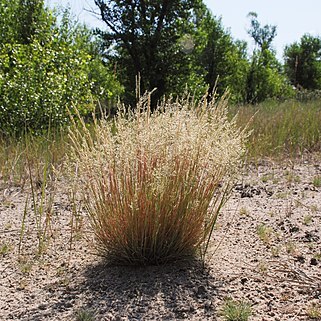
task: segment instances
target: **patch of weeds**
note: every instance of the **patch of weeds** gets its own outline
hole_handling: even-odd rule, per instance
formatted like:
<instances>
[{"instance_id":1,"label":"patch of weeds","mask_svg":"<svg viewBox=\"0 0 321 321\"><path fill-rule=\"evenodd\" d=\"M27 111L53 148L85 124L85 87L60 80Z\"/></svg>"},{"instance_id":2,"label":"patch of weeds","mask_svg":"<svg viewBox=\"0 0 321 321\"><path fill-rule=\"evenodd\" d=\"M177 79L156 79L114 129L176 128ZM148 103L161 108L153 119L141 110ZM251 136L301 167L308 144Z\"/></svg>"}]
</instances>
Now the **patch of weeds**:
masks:
<instances>
[{"instance_id":1,"label":"patch of weeds","mask_svg":"<svg viewBox=\"0 0 321 321\"><path fill-rule=\"evenodd\" d=\"M293 172L289 171L286 171L285 173L285 177L288 183L299 183L301 180L299 176L298 175L294 175Z\"/></svg>"},{"instance_id":2,"label":"patch of weeds","mask_svg":"<svg viewBox=\"0 0 321 321\"><path fill-rule=\"evenodd\" d=\"M267 182L272 179L273 175L271 174L266 174L261 177L261 181L264 183L268 183Z\"/></svg>"},{"instance_id":3,"label":"patch of weeds","mask_svg":"<svg viewBox=\"0 0 321 321\"><path fill-rule=\"evenodd\" d=\"M7 222L4 227L4 230L7 231L13 228L11 227L13 226L11 222Z\"/></svg>"},{"instance_id":4,"label":"patch of weeds","mask_svg":"<svg viewBox=\"0 0 321 321\"><path fill-rule=\"evenodd\" d=\"M1 245L0 243L0 255L3 256L4 256L10 252L12 248L10 244L6 243L2 243Z\"/></svg>"},{"instance_id":5,"label":"patch of weeds","mask_svg":"<svg viewBox=\"0 0 321 321\"><path fill-rule=\"evenodd\" d=\"M221 314L226 321L247 321L251 315L252 314L252 310L250 304L246 302L242 301L235 301L231 299L227 299L222 308Z\"/></svg>"},{"instance_id":6,"label":"patch of weeds","mask_svg":"<svg viewBox=\"0 0 321 321\"><path fill-rule=\"evenodd\" d=\"M303 220L303 224L306 225L310 225L312 222L312 215L308 214L304 216Z\"/></svg>"},{"instance_id":7,"label":"patch of weeds","mask_svg":"<svg viewBox=\"0 0 321 321\"><path fill-rule=\"evenodd\" d=\"M313 258L319 261L321 261L321 252L319 253L317 253L313 255Z\"/></svg>"},{"instance_id":8,"label":"patch of weeds","mask_svg":"<svg viewBox=\"0 0 321 321\"><path fill-rule=\"evenodd\" d=\"M318 207L316 205L312 205L311 204L310 209L312 212L313 213L315 213L319 211Z\"/></svg>"},{"instance_id":9,"label":"patch of weeds","mask_svg":"<svg viewBox=\"0 0 321 321\"><path fill-rule=\"evenodd\" d=\"M92 311L88 310L82 310L84 309L80 310L76 313L76 321L93 321L94 319L94 313Z\"/></svg>"},{"instance_id":10,"label":"patch of weeds","mask_svg":"<svg viewBox=\"0 0 321 321\"><path fill-rule=\"evenodd\" d=\"M273 230L272 228L265 225L266 224L262 224L257 227L257 233L261 241L265 244L270 244L271 240L273 236Z\"/></svg>"},{"instance_id":11,"label":"patch of weeds","mask_svg":"<svg viewBox=\"0 0 321 321\"><path fill-rule=\"evenodd\" d=\"M306 308L306 313L309 319L316 320L321 320L321 305L313 304L312 304Z\"/></svg>"},{"instance_id":12,"label":"patch of weeds","mask_svg":"<svg viewBox=\"0 0 321 321\"><path fill-rule=\"evenodd\" d=\"M275 197L278 199L286 199L288 197L288 193L286 192L279 192L275 194Z\"/></svg>"},{"instance_id":13,"label":"patch of weeds","mask_svg":"<svg viewBox=\"0 0 321 321\"><path fill-rule=\"evenodd\" d=\"M268 214L270 217L274 217L275 215L276 214L272 211L269 211Z\"/></svg>"},{"instance_id":14,"label":"patch of weeds","mask_svg":"<svg viewBox=\"0 0 321 321\"><path fill-rule=\"evenodd\" d=\"M295 208L299 208L303 207L303 205L300 201L296 200L294 200L294 204Z\"/></svg>"},{"instance_id":15,"label":"patch of weeds","mask_svg":"<svg viewBox=\"0 0 321 321\"><path fill-rule=\"evenodd\" d=\"M33 265L32 262L25 257L19 257L18 261L19 265L19 270L20 268L21 273L25 274L29 274L31 271Z\"/></svg>"},{"instance_id":16,"label":"patch of weeds","mask_svg":"<svg viewBox=\"0 0 321 321\"><path fill-rule=\"evenodd\" d=\"M18 290L22 290L26 289L29 284L29 282L25 279L27 278L21 278L23 279L19 280L17 288Z\"/></svg>"},{"instance_id":17,"label":"patch of weeds","mask_svg":"<svg viewBox=\"0 0 321 321\"><path fill-rule=\"evenodd\" d=\"M240 215L243 216L249 216L249 210L248 212L247 208L243 207L240 209Z\"/></svg>"},{"instance_id":18,"label":"patch of weeds","mask_svg":"<svg viewBox=\"0 0 321 321\"><path fill-rule=\"evenodd\" d=\"M313 182L314 187L321 187L321 176L315 176L313 179L312 184Z\"/></svg>"},{"instance_id":19,"label":"patch of weeds","mask_svg":"<svg viewBox=\"0 0 321 321\"><path fill-rule=\"evenodd\" d=\"M275 246L271 248L271 253L273 257L279 257L280 251L280 247L277 247Z\"/></svg>"},{"instance_id":20,"label":"patch of weeds","mask_svg":"<svg viewBox=\"0 0 321 321\"><path fill-rule=\"evenodd\" d=\"M48 193L48 184L53 182L49 182L49 178L50 164L46 163L41 174L42 176L40 180L36 181L33 177L32 169L30 159L27 160L29 174L30 184L31 190L30 199L36 225L38 244L38 253L39 255L43 254L46 250L49 244L49 238L51 227L51 216L52 218L54 199L56 190L54 184ZM22 227L21 231L23 231L25 222L25 213L23 219ZM26 212L28 200L28 197L26 201L25 212Z\"/></svg>"},{"instance_id":21,"label":"patch of weeds","mask_svg":"<svg viewBox=\"0 0 321 321\"><path fill-rule=\"evenodd\" d=\"M70 207L71 211L71 218L70 223L71 227L70 244L70 249L72 248L74 241L79 241L83 236L84 218L82 214L81 213L81 209L82 205L81 201L77 198L77 194L76 190L72 189L69 194L68 196L69 202L71 205Z\"/></svg>"},{"instance_id":22,"label":"patch of weeds","mask_svg":"<svg viewBox=\"0 0 321 321\"><path fill-rule=\"evenodd\" d=\"M279 182L279 178L274 175L276 174L272 173L266 173L268 174L264 174L261 178L262 183L266 183L270 181L274 184L277 184Z\"/></svg>"},{"instance_id":23,"label":"patch of weeds","mask_svg":"<svg viewBox=\"0 0 321 321\"><path fill-rule=\"evenodd\" d=\"M258 265L258 269L260 272L264 274L268 271L268 267L266 262L265 261L261 261Z\"/></svg>"},{"instance_id":24,"label":"patch of weeds","mask_svg":"<svg viewBox=\"0 0 321 321\"><path fill-rule=\"evenodd\" d=\"M312 243L307 244L307 246L310 251L314 251L318 246L315 242L310 242Z\"/></svg>"},{"instance_id":25,"label":"patch of weeds","mask_svg":"<svg viewBox=\"0 0 321 321\"><path fill-rule=\"evenodd\" d=\"M30 262L28 262L20 265L20 269L23 274L28 274L30 273L32 268L32 263Z\"/></svg>"},{"instance_id":26,"label":"patch of weeds","mask_svg":"<svg viewBox=\"0 0 321 321\"><path fill-rule=\"evenodd\" d=\"M313 213L314 213L318 212L318 207L315 205L311 205L310 208Z\"/></svg>"},{"instance_id":27,"label":"patch of weeds","mask_svg":"<svg viewBox=\"0 0 321 321\"><path fill-rule=\"evenodd\" d=\"M56 275L59 277L65 277L67 273L67 269L68 267L64 265L63 266L59 266L56 270Z\"/></svg>"},{"instance_id":28,"label":"patch of weeds","mask_svg":"<svg viewBox=\"0 0 321 321\"><path fill-rule=\"evenodd\" d=\"M292 298L290 292L285 291L285 292L282 293L280 299L282 302L287 302L291 300Z\"/></svg>"},{"instance_id":29,"label":"patch of weeds","mask_svg":"<svg viewBox=\"0 0 321 321\"><path fill-rule=\"evenodd\" d=\"M288 242L285 244L286 252L291 255L295 255L297 253L297 249L295 244L292 242Z\"/></svg>"}]
</instances>

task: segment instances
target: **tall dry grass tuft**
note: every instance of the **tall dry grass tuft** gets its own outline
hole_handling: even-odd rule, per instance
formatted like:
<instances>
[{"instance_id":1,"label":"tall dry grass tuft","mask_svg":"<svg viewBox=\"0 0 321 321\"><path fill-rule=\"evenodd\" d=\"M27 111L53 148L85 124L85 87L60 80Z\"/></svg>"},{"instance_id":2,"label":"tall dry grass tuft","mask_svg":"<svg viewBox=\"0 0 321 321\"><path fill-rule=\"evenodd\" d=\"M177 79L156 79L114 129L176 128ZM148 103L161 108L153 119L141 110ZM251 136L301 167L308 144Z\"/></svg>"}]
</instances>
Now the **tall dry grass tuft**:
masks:
<instances>
[{"instance_id":1,"label":"tall dry grass tuft","mask_svg":"<svg viewBox=\"0 0 321 321\"><path fill-rule=\"evenodd\" d=\"M229 194L231 182L238 168L244 149L245 133L237 129L234 120L227 121L227 97L209 104L202 102L197 104L188 98L177 101L164 101L155 112L151 113L149 108L150 95L145 95L140 100L134 112L120 108L117 117L112 121L97 121L89 131L82 120L83 128L75 125L69 134L72 141L71 168L76 169L77 183L85 196L85 201L96 239L97 249L111 264L159 264L200 255L204 259L219 212Z\"/></svg>"}]
</instances>

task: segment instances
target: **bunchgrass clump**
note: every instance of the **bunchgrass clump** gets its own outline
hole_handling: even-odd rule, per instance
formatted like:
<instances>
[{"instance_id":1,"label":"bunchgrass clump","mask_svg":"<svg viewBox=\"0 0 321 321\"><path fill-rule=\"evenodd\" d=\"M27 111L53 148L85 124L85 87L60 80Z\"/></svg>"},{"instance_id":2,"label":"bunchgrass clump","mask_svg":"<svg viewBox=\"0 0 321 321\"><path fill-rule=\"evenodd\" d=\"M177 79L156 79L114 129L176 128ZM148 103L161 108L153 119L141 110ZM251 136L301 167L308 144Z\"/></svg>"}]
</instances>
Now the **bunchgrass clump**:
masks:
<instances>
[{"instance_id":1,"label":"bunchgrass clump","mask_svg":"<svg viewBox=\"0 0 321 321\"><path fill-rule=\"evenodd\" d=\"M252 310L250 304L242 301L241 302L232 300L233 299L227 299L224 305L223 305L221 313L224 318L224 320L229 321L247 321L251 315L252 314Z\"/></svg>"},{"instance_id":2,"label":"bunchgrass clump","mask_svg":"<svg viewBox=\"0 0 321 321\"><path fill-rule=\"evenodd\" d=\"M306 313L309 319L314 320L321 320L321 306L316 304L312 304L308 306L306 310Z\"/></svg>"},{"instance_id":3,"label":"bunchgrass clump","mask_svg":"<svg viewBox=\"0 0 321 321\"><path fill-rule=\"evenodd\" d=\"M94 313L92 311L88 310L79 310L76 315L76 321L94 321L95 319Z\"/></svg>"},{"instance_id":4,"label":"bunchgrass clump","mask_svg":"<svg viewBox=\"0 0 321 321\"><path fill-rule=\"evenodd\" d=\"M197 256L204 258L220 210L229 195L232 179L240 164L243 153L245 133L237 129L234 120L228 121L226 109L227 101L224 97L216 102L205 102L195 103L190 97L179 101L164 101L154 112L150 111L150 95L141 98L134 112L120 108L115 119L96 121L89 131L82 119L83 127L79 130L78 124L71 130L70 137L73 142L70 164L77 174L76 181L80 189L84 192L85 200L99 253L111 263L118 264L159 264Z\"/></svg>"}]
</instances>

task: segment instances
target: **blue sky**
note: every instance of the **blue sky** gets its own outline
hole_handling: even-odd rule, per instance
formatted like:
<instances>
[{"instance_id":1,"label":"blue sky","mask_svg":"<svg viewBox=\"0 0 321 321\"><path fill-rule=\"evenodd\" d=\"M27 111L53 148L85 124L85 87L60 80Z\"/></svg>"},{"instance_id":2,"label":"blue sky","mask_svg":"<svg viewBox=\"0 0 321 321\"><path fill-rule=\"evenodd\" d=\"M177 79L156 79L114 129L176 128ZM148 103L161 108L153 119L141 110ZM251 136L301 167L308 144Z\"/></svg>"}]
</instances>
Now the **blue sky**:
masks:
<instances>
[{"instance_id":1,"label":"blue sky","mask_svg":"<svg viewBox=\"0 0 321 321\"><path fill-rule=\"evenodd\" d=\"M321 21L320 17L321 9L321 1L319 0L249 0L203 0L216 16L222 16L223 25L230 30L234 38L245 40L251 45L251 40L248 36L246 30L249 26L249 20L246 15L252 11L258 13L258 19L262 25L268 24L277 25L277 35L273 43L274 47L277 51L278 57L282 57L284 46L299 40L303 34L308 33L315 36L321 36Z\"/></svg>"},{"instance_id":2,"label":"blue sky","mask_svg":"<svg viewBox=\"0 0 321 321\"><path fill-rule=\"evenodd\" d=\"M258 19L262 25L267 24L277 25L277 35L273 43L274 48L277 52L277 57L281 60L283 51L285 45L299 40L303 34L308 33L315 36L321 36L321 0L241 0L203 0L215 16L222 17L223 26L231 32L233 38L247 41L251 50L253 44L246 31L249 26L249 20L246 15L252 11L258 13ZM46 0L46 3L65 5L69 3L74 13L79 20L85 22L91 26L99 25L99 21L83 9L94 9L93 0Z\"/></svg>"}]
</instances>

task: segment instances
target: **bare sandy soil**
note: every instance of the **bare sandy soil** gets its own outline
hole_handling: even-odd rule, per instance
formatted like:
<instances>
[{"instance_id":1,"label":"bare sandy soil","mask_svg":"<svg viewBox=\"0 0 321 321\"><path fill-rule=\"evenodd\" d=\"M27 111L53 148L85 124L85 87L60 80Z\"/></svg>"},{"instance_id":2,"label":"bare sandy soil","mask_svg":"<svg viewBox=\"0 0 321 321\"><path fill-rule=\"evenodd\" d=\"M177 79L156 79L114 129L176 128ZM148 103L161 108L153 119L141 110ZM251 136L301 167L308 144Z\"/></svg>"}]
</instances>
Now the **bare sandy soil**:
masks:
<instances>
[{"instance_id":1,"label":"bare sandy soil","mask_svg":"<svg viewBox=\"0 0 321 321\"><path fill-rule=\"evenodd\" d=\"M256 166L248 166L235 186L232 196L224 208L213 237L213 244L205 268L199 263L180 263L165 266L137 267L108 267L93 253L90 233L86 231L86 220L81 217L74 216L69 193L62 181L57 183L50 216L50 225L47 230L50 240L45 242L42 255L37 255L38 246L37 221L29 190L20 186L8 186L0 181L0 320L224 320L221 311L225 298L248 302L252 307L252 315L249 320L313 320L317 320L318 310L321 314L321 186L321 157L315 157L308 160L285 165L266 163ZM21 228L25 212L24 229Z\"/></svg>"}]
</instances>

